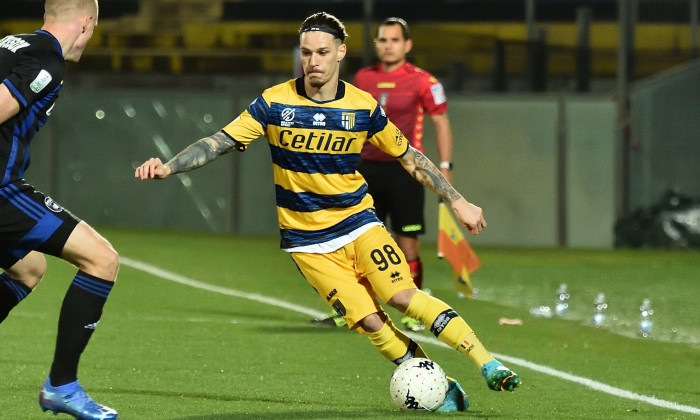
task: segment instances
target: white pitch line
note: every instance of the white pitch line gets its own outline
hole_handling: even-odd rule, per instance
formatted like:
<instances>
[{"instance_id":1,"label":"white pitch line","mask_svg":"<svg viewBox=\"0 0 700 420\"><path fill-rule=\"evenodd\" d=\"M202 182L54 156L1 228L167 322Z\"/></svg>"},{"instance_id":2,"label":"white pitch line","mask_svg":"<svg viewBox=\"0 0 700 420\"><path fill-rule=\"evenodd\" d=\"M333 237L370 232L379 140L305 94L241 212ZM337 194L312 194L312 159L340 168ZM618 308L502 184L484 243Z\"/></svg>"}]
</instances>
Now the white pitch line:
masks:
<instances>
[{"instance_id":1,"label":"white pitch line","mask_svg":"<svg viewBox=\"0 0 700 420\"><path fill-rule=\"evenodd\" d=\"M119 257L122 264L164 279L192 287L217 293L230 296L238 297L262 303L287 309L314 317L324 317L328 314L316 310L266 296L258 294L244 292L205 283L177 274L140 261L125 257Z\"/></svg>"},{"instance_id":2,"label":"white pitch line","mask_svg":"<svg viewBox=\"0 0 700 420\"><path fill-rule=\"evenodd\" d=\"M694 407L640 394L611 386L594 380L560 371L552 368L515 357L500 354L492 353L498 359L505 362L586 386L595 390L619 397L643 402L653 405L677 411L700 415L700 408ZM287 309L314 317L324 317L326 313L263 295L238 291L236 290L208 284L183 276L131 258L121 257L120 260L123 265L145 272L164 279L188 286L225 295L237 297ZM443 343L433 337L411 334L411 337L415 340L446 347Z\"/></svg>"},{"instance_id":3,"label":"white pitch line","mask_svg":"<svg viewBox=\"0 0 700 420\"><path fill-rule=\"evenodd\" d=\"M700 415L700 408L684 405L669 401L643 395L612 386L587 378L556 370L550 367L538 364L519 358L491 352L492 355L498 359L509 364L516 365L565 380L581 384L589 387L595 390L610 394L618 397L645 402L657 406L683 412ZM425 342L437 345L447 346L436 338L415 334L411 334L411 338L417 341Z\"/></svg>"}]
</instances>

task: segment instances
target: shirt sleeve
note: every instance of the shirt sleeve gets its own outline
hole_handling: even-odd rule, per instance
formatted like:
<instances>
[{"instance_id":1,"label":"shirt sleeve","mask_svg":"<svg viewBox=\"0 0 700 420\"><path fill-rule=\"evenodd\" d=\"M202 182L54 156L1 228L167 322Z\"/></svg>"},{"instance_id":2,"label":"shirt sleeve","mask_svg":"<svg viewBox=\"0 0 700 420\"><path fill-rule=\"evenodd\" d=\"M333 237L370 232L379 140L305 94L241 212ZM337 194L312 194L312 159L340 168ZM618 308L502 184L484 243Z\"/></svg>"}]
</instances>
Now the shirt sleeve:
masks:
<instances>
[{"instance_id":1,"label":"shirt sleeve","mask_svg":"<svg viewBox=\"0 0 700 420\"><path fill-rule=\"evenodd\" d=\"M441 114L447 112L447 100L443 86L434 76L429 76L422 82L421 97L421 103L423 107L429 115Z\"/></svg>"},{"instance_id":2,"label":"shirt sleeve","mask_svg":"<svg viewBox=\"0 0 700 420\"><path fill-rule=\"evenodd\" d=\"M395 157L399 157L406 153L408 149L409 143L403 134L386 116L381 106L377 105L376 109L371 117L376 128L382 127L372 134L368 138L369 143L375 146L389 155Z\"/></svg>"},{"instance_id":3,"label":"shirt sleeve","mask_svg":"<svg viewBox=\"0 0 700 420\"><path fill-rule=\"evenodd\" d=\"M2 81L7 87L20 104L21 109L28 108L37 101L55 90L63 81L65 63L57 54L44 50L38 50L36 51L29 51L22 53L17 65L9 75Z\"/></svg>"},{"instance_id":4,"label":"shirt sleeve","mask_svg":"<svg viewBox=\"0 0 700 420\"><path fill-rule=\"evenodd\" d=\"M252 102L247 109L242 112L238 117L222 129L223 132L240 144L246 147L254 140L261 136L265 135L267 127L267 121L269 113L269 107L262 95Z\"/></svg>"}]
</instances>

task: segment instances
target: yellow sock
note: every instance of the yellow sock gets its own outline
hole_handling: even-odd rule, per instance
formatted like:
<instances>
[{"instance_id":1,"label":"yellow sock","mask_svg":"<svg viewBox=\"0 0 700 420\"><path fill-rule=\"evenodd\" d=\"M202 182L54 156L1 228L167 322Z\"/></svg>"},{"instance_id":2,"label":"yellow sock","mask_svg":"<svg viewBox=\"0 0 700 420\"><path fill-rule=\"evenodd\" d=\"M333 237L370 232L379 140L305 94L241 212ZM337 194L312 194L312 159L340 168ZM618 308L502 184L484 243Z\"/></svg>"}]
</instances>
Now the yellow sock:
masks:
<instances>
[{"instance_id":1,"label":"yellow sock","mask_svg":"<svg viewBox=\"0 0 700 420\"><path fill-rule=\"evenodd\" d=\"M467 323L450 307L440 300L429 295L419 289L414 295L406 311L405 315L422 321L439 340L451 347L456 349L467 356L479 367L494 359L486 350Z\"/></svg>"},{"instance_id":2,"label":"yellow sock","mask_svg":"<svg viewBox=\"0 0 700 420\"><path fill-rule=\"evenodd\" d=\"M375 332L365 332L372 343L382 355L396 364L413 357L427 357L422 348L415 342L402 332L395 328L391 320L387 318L387 321L379 331Z\"/></svg>"}]
</instances>

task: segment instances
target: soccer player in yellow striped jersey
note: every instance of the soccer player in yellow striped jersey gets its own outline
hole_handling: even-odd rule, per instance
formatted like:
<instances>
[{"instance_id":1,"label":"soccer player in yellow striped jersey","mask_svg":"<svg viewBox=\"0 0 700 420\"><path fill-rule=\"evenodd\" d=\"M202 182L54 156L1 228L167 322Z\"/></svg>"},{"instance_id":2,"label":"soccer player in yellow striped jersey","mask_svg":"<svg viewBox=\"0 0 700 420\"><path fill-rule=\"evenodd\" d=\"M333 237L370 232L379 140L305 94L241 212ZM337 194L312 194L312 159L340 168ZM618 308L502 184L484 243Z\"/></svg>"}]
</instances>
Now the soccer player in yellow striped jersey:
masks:
<instances>
[{"instance_id":1,"label":"soccer player in yellow striped jersey","mask_svg":"<svg viewBox=\"0 0 700 420\"><path fill-rule=\"evenodd\" d=\"M289 252L310 252L321 253L334 250L359 236L371 227L379 225L365 181L356 169L363 144L368 141L393 156L403 155L407 151L408 143L399 130L389 121L381 108L369 94L341 81L336 81L337 91L330 100L314 100L307 93L303 77L268 89L259 97L235 120L222 130L225 134L243 146L262 135L268 138L272 157L278 214L282 238L281 247Z\"/></svg>"},{"instance_id":2,"label":"soccer player in yellow striped jersey","mask_svg":"<svg viewBox=\"0 0 700 420\"><path fill-rule=\"evenodd\" d=\"M439 169L420 152L410 146L401 132L391 123L372 96L339 79L339 64L345 56L347 34L343 25L336 17L321 11L307 18L299 30L303 77L269 88L235 119L220 131L193 143L164 164L157 158L151 158L136 169L135 177L139 179L161 178L198 168L222 155L236 150L244 151L250 142L261 136L267 137L271 151L282 248L289 253L308 282L331 307L343 316L350 328L362 328L371 342L383 356L397 364L412 357L427 357L421 347L393 325L375 297L409 316L422 321L438 339L467 356L478 366L490 389L513 391L520 383L518 376L490 355L464 320L447 304L417 289L410 275L410 270L403 254L375 214L366 183L356 169L363 144L369 142L398 160L414 178L435 192L450 205L458 220L471 234L479 234L486 226L481 208L465 200L441 174ZM468 407L466 395L456 381L451 380L446 401L440 411L461 411Z\"/></svg>"}]
</instances>

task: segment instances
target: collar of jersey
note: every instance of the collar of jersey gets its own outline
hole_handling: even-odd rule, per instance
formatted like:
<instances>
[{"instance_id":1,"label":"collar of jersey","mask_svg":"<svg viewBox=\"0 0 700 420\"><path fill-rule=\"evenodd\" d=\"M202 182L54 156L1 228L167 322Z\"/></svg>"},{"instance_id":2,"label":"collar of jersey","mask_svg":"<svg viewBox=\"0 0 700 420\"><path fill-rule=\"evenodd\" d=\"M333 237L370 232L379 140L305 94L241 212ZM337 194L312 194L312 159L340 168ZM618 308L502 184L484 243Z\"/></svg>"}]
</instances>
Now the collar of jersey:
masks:
<instances>
[{"instance_id":1,"label":"collar of jersey","mask_svg":"<svg viewBox=\"0 0 700 420\"><path fill-rule=\"evenodd\" d=\"M52 38L54 42L59 53L63 56L63 54L61 46L57 39L49 32L42 29L39 29L34 32L47 35Z\"/></svg>"},{"instance_id":2,"label":"collar of jersey","mask_svg":"<svg viewBox=\"0 0 700 420\"><path fill-rule=\"evenodd\" d=\"M375 68L379 73L390 74L395 75L399 73L408 73L410 70L412 66L406 59L403 64L397 68L390 72L385 71L381 62L375 64Z\"/></svg>"},{"instance_id":3,"label":"collar of jersey","mask_svg":"<svg viewBox=\"0 0 700 420\"><path fill-rule=\"evenodd\" d=\"M345 83L339 79L335 98L330 100L324 101L318 101L311 98L306 94L304 83L304 76L295 79L296 89L297 93L313 102L318 103L325 103L335 101L343 98L345 94Z\"/></svg>"}]
</instances>

